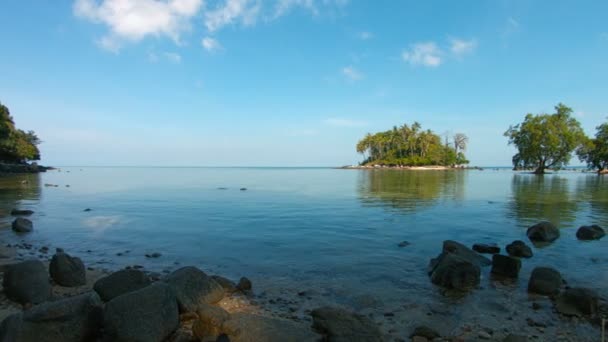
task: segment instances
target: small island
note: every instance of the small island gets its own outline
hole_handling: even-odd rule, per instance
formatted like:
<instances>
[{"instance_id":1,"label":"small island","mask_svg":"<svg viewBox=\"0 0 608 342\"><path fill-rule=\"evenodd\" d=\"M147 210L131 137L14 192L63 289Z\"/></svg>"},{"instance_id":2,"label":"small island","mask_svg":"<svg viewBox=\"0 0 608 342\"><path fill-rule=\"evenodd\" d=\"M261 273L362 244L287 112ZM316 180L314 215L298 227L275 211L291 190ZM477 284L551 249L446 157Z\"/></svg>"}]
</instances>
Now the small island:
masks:
<instances>
[{"instance_id":1,"label":"small island","mask_svg":"<svg viewBox=\"0 0 608 342\"><path fill-rule=\"evenodd\" d=\"M16 128L13 118L8 108L0 102L0 173L33 173L44 172L50 168L37 165L35 161L40 160L40 153L37 146L42 142L37 136L34 131L26 131Z\"/></svg>"}]
</instances>

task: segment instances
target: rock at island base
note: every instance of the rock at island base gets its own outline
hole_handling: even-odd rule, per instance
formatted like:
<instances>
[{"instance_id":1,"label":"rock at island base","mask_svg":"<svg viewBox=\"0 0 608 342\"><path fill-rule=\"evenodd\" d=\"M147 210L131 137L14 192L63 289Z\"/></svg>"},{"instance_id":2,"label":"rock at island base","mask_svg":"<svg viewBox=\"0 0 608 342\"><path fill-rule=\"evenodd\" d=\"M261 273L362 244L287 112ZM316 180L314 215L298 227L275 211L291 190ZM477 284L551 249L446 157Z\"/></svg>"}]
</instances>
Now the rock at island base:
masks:
<instances>
[{"instance_id":1,"label":"rock at island base","mask_svg":"<svg viewBox=\"0 0 608 342\"><path fill-rule=\"evenodd\" d=\"M223 325L224 332L230 342L260 342L264 341L297 342L320 341L320 336L313 332L307 325L285 320L265 317L244 313L234 313ZM358 340L349 340L353 342ZM219 336L218 340L223 337Z\"/></svg>"},{"instance_id":2,"label":"rock at island base","mask_svg":"<svg viewBox=\"0 0 608 342\"><path fill-rule=\"evenodd\" d=\"M496 254L500 253L500 247L497 246L492 244L485 244L477 243L479 244L474 244L472 247L473 250L479 253L486 254Z\"/></svg>"},{"instance_id":3,"label":"rock at island base","mask_svg":"<svg viewBox=\"0 0 608 342\"><path fill-rule=\"evenodd\" d=\"M29 260L14 264L9 266L4 274L3 285L4 291L9 298L23 304L31 303L36 304L43 302L49 299L51 295L51 287L46 267L40 260Z\"/></svg>"},{"instance_id":4,"label":"rock at island base","mask_svg":"<svg viewBox=\"0 0 608 342\"><path fill-rule=\"evenodd\" d=\"M162 342L179 327L179 314L176 297L171 288L166 284L159 282L136 291L118 296L107 303L104 312L104 335L107 341L123 341Z\"/></svg>"},{"instance_id":5,"label":"rock at island base","mask_svg":"<svg viewBox=\"0 0 608 342\"><path fill-rule=\"evenodd\" d=\"M568 316L588 316L586 317L594 316L598 311L598 295L592 290L584 288L570 288L562 292L557 298L555 303L557 311Z\"/></svg>"},{"instance_id":6,"label":"rock at island base","mask_svg":"<svg viewBox=\"0 0 608 342\"><path fill-rule=\"evenodd\" d=\"M0 341L23 342L53 342L57 341L74 342L95 340L99 335L102 322L102 303L99 297L93 292L51 302L47 302L33 307L21 313L10 316L4 320L0 329Z\"/></svg>"},{"instance_id":7,"label":"rock at island base","mask_svg":"<svg viewBox=\"0 0 608 342\"><path fill-rule=\"evenodd\" d=\"M134 269L125 269L113 273L96 281L93 287L94 289L99 295L104 302L109 301L116 297L126 293L135 291L145 287L152 283L148 275L142 271Z\"/></svg>"},{"instance_id":8,"label":"rock at island base","mask_svg":"<svg viewBox=\"0 0 608 342\"><path fill-rule=\"evenodd\" d=\"M24 233L31 232L33 229L33 222L28 219L20 217L17 217L12 223L12 230L18 233Z\"/></svg>"},{"instance_id":9,"label":"rock at island base","mask_svg":"<svg viewBox=\"0 0 608 342\"><path fill-rule=\"evenodd\" d=\"M510 256L495 254L494 256L493 254L491 274L512 278L517 278L519 274L521 267L521 260Z\"/></svg>"},{"instance_id":10,"label":"rock at island base","mask_svg":"<svg viewBox=\"0 0 608 342\"><path fill-rule=\"evenodd\" d=\"M49 270L51 277L58 285L68 287L74 287L81 286L86 284L86 270L84 264L80 258L70 256L69 254L62 252L57 252L52 258L50 263Z\"/></svg>"},{"instance_id":11,"label":"rock at island base","mask_svg":"<svg viewBox=\"0 0 608 342\"><path fill-rule=\"evenodd\" d=\"M563 283L563 280L560 273L556 270L552 268L548 267L536 267L532 272L528 285L528 292L543 295L549 296L553 296L558 294Z\"/></svg>"},{"instance_id":12,"label":"rock at island base","mask_svg":"<svg viewBox=\"0 0 608 342\"><path fill-rule=\"evenodd\" d=\"M597 225L594 225L590 226L582 226L578 229L576 233L576 237L580 240L596 240L600 239L605 236L605 232L604 229Z\"/></svg>"},{"instance_id":13,"label":"rock at island base","mask_svg":"<svg viewBox=\"0 0 608 342\"><path fill-rule=\"evenodd\" d=\"M30 210L16 209L12 209L10 214L12 215L10 216L30 216L34 214L34 211Z\"/></svg>"},{"instance_id":14,"label":"rock at island base","mask_svg":"<svg viewBox=\"0 0 608 342\"><path fill-rule=\"evenodd\" d=\"M223 287L216 282L213 278L209 276L199 269L192 266L188 266L179 269L168 275L164 280L174 291L178 301L180 312L196 312L200 304L212 304L221 300L225 294Z\"/></svg>"},{"instance_id":15,"label":"rock at island base","mask_svg":"<svg viewBox=\"0 0 608 342\"><path fill-rule=\"evenodd\" d=\"M526 245L524 241L519 240L515 240L510 244L506 246L506 250L509 255L515 257L531 258L533 255L532 249L528 246Z\"/></svg>"},{"instance_id":16,"label":"rock at island base","mask_svg":"<svg viewBox=\"0 0 608 342\"><path fill-rule=\"evenodd\" d=\"M554 241L560 237L560 231L552 223L547 221L544 221L539 223L528 228L527 233L528 238L532 241L536 243L549 243Z\"/></svg>"},{"instance_id":17,"label":"rock at island base","mask_svg":"<svg viewBox=\"0 0 608 342\"><path fill-rule=\"evenodd\" d=\"M332 342L380 342L384 340L381 332L376 324L372 322L369 318L337 308L325 307L312 310L313 323L313 327L326 337L325 341Z\"/></svg>"},{"instance_id":18,"label":"rock at island base","mask_svg":"<svg viewBox=\"0 0 608 342\"><path fill-rule=\"evenodd\" d=\"M481 271L479 266L462 257L462 256L450 253L442 253L438 258L431 260L431 270L430 274L432 283L449 289L453 289L463 291L469 290L478 286L480 282L480 277Z\"/></svg>"}]
</instances>

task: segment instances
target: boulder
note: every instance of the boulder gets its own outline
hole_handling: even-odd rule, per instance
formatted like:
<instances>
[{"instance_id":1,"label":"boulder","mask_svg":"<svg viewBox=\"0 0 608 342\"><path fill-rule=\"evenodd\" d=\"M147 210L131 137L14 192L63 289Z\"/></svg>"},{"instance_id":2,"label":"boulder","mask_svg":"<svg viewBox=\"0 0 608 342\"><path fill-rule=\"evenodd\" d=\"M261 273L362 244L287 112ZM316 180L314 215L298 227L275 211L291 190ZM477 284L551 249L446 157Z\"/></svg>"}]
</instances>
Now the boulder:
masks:
<instances>
[{"instance_id":1,"label":"boulder","mask_svg":"<svg viewBox=\"0 0 608 342\"><path fill-rule=\"evenodd\" d=\"M528 292L534 293L542 295L553 296L558 294L563 284L563 280L560 273L556 270L552 268L548 267L536 267L532 272L528 285Z\"/></svg>"},{"instance_id":2,"label":"boulder","mask_svg":"<svg viewBox=\"0 0 608 342\"><path fill-rule=\"evenodd\" d=\"M197 312L198 319L193 323L192 330L194 335L201 341L206 340L212 337L215 339L223 333L223 324L230 319L230 314L220 307L205 304L201 304Z\"/></svg>"},{"instance_id":3,"label":"boulder","mask_svg":"<svg viewBox=\"0 0 608 342\"><path fill-rule=\"evenodd\" d=\"M160 342L164 340L179 327L179 313L175 294L167 284L160 282L133 292L126 293L115 298L107 303L103 315L104 337L109 341Z\"/></svg>"},{"instance_id":4,"label":"boulder","mask_svg":"<svg viewBox=\"0 0 608 342\"><path fill-rule=\"evenodd\" d=\"M333 342L379 342L384 341L383 336L377 325L368 318L364 316L352 313L343 309L327 307L324 307L313 310L311 314L313 318L313 328L325 336L324 341Z\"/></svg>"},{"instance_id":5,"label":"boulder","mask_svg":"<svg viewBox=\"0 0 608 342\"><path fill-rule=\"evenodd\" d=\"M528 228L527 233L528 238L532 241L536 243L549 243L554 241L559 238L560 234L559 230L551 223L547 221L544 221L539 223Z\"/></svg>"},{"instance_id":6,"label":"boulder","mask_svg":"<svg viewBox=\"0 0 608 342\"><path fill-rule=\"evenodd\" d=\"M86 270L84 264L80 258L73 257L66 253L59 252L52 257L49 268L51 278L59 285L67 287L74 287L81 286L86 284Z\"/></svg>"},{"instance_id":7,"label":"boulder","mask_svg":"<svg viewBox=\"0 0 608 342\"><path fill-rule=\"evenodd\" d=\"M239 280L238 286L237 284L237 289L243 292L248 292L252 290L252 282L248 279L249 278L243 277Z\"/></svg>"},{"instance_id":8,"label":"boulder","mask_svg":"<svg viewBox=\"0 0 608 342\"><path fill-rule=\"evenodd\" d=\"M479 244L474 244L472 247L473 250L479 253L488 254L496 254L500 253L500 247L497 246L493 244L483 244L477 243Z\"/></svg>"},{"instance_id":9,"label":"boulder","mask_svg":"<svg viewBox=\"0 0 608 342\"><path fill-rule=\"evenodd\" d=\"M104 302L109 301L116 297L126 293L135 291L145 287L151 284L150 278L142 271L134 269L125 269L113 273L96 281L93 287L94 289L99 295Z\"/></svg>"},{"instance_id":10,"label":"boulder","mask_svg":"<svg viewBox=\"0 0 608 342\"><path fill-rule=\"evenodd\" d=\"M577 231L576 235L579 240L596 240L600 239L605 236L605 232L600 226L596 225L591 225L593 226L581 226Z\"/></svg>"},{"instance_id":11,"label":"boulder","mask_svg":"<svg viewBox=\"0 0 608 342\"><path fill-rule=\"evenodd\" d=\"M515 240L517 241L514 241L510 244L506 246L506 250L509 255L512 256L517 257L530 258L534 255L530 247L525 244L526 243L520 240Z\"/></svg>"},{"instance_id":12,"label":"boulder","mask_svg":"<svg viewBox=\"0 0 608 342\"><path fill-rule=\"evenodd\" d=\"M189 266L178 269L169 275L163 280L174 290L179 306L180 312L196 312L200 304L212 304L218 302L223 298L225 293L223 287L202 271L195 267Z\"/></svg>"},{"instance_id":13,"label":"boulder","mask_svg":"<svg viewBox=\"0 0 608 342\"><path fill-rule=\"evenodd\" d=\"M33 229L33 222L28 219L20 217L17 217L12 223L12 230L18 233L24 233L31 232Z\"/></svg>"},{"instance_id":14,"label":"boulder","mask_svg":"<svg viewBox=\"0 0 608 342\"><path fill-rule=\"evenodd\" d=\"M4 274L3 283L3 287L4 291L8 297L22 304L28 304L26 303L37 304L46 301L51 297L51 287L46 267L40 260L28 260L9 266Z\"/></svg>"},{"instance_id":15,"label":"boulder","mask_svg":"<svg viewBox=\"0 0 608 342\"><path fill-rule=\"evenodd\" d=\"M457 242L451 240L447 240L443 242L443 253L450 253L458 255L472 263L477 265L481 267L491 265L491 261L487 258L478 254L474 251L463 245Z\"/></svg>"},{"instance_id":16,"label":"boulder","mask_svg":"<svg viewBox=\"0 0 608 342\"><path fill-rule=\"evenodd\" d=\"M237 284L230 280L224 277L217 275L213 275L212 278L214 280L220 285L224 288L225 293L229 294L233 293L237 291Z\"/></svg>"},{"instance_id":17,"label":"boulder","mask_svg":"<svg viewBox=\"0 0 608 342\"><path fill-rule=\"evenodd\" d=\"M512 278L517 278L519 274L521 267L521 260L510 256L495 254L494 256L493 254L491 274Z\"/></svg>"},{"instance_id":18,"label":"boulder","mask_svg":"<svg viewBox=\"0 0 608 342\"><path fill-rule=\"evenodd\" d=\"M587 317L596 315L598 311L598 295L592 290L584 288L569 288L562 292L557 298L555 303L557 311L564 315L573 316L587 316Z\"/></svg>"},{"instance_id":19,"label":"boulder","mask_svg":"<svg viewBox=\"0 0 608 342\"><path fill-rule=\"evenodd\" d=\"M435 284L450 289L454 289L463 291L471 289L477 286L480 282L480 275L481 271L479 265L473 263L459 255L451 253L442 253L439 257L431 261L431 273L430 271L431 281Z\"/></svg>"},{"instance_id":20,"label":"boulder","mask_svg":"<svg viewBox=\"0 0 608 342\"><path fill-rule=\"evenodd\" d=\"M224 333L230 342L260 342L265 341L296 342L300 342L316 341L320 340L320 336L313 332L307 324L300 324L290 321L265 317L244 313L237 313L232 315L230 319L223 324ZM221 338L225 341L224 337L220 336L218 340Z\"/></svg>"},{"instance_id":21,"label":"boulder","mask_svg":"<svg viewBox=\"0 0 608 342\"><path fill-rule=\"evenodd\" d=\"M11 316L4 320L0 329L0 341L25 342L52 342L56 341L75 342L95 340L100 331L102 322L102 303L97 294L91 292L77 296L37 305L21 313Z\"/></svg>"},{"instance_id":22,"label":"boulder","mask_svg":"<svg viewBox=\"0 0 608 342\"><path fill-rule=\"evenodd\" d=\"M30 216L35 213L33 212L35 211L30 210L14 209L12 209L11 214L13 216Z\"/></svg>"}]
</instances>

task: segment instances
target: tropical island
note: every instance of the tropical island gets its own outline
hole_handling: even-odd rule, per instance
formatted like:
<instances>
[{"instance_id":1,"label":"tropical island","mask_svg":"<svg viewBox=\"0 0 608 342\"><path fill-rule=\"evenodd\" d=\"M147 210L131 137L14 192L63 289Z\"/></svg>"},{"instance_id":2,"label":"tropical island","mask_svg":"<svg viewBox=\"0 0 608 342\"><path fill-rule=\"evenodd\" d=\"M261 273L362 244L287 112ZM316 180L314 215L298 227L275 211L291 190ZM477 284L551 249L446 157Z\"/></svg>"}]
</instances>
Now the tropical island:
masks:
<instances>
[{"instance_id":1,"label":"tropical island","mask_svg":"<svg viewBox=\"0 0 608 342\"><path fill-rule=\"evenodd\" d=\"M13 118L8 108L0 102L0 171L5 173L36 172L46 171L47 168L39 166L35 163L29 163L35 161L40 160L40 152L37 146L42 142L33 130L26 131L16 128Z\"/></svg>"}]
</instances>

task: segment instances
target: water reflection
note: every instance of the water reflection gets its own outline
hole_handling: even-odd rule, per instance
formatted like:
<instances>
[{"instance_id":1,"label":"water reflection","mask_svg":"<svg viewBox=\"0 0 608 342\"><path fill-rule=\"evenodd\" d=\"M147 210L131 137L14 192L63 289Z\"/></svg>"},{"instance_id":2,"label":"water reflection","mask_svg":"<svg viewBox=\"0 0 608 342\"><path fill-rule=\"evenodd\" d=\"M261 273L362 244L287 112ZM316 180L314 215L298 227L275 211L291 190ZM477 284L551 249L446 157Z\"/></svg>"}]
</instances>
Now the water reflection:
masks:
<instances>
[{"instance_id":1,"label":"water reflection","mask_svg":"<svg viewBox=\"0 0 608 342\"><path fill-rule=\"evenodd\" d=\"M607 176L589 175L579 180L577 184L582 191L581 191L588 201L591 213L591 222L584 224L593 224L608 225L608 180Z\"/></svg>"},{"instance_id":2,"label":"water reflection","mask_svg":"<svg viewBox=\"0 0 608 342\"><path fill-rule=\"evenodd\" d=\"M8 216L13 208L22 208L38 202L41 194L40 174L19 174L17 175L6 175L0 176L0 217L4 217Z\"/></svg>"},{"instance_id":3,"label":"water reflection","mask_svg":"<svg viewBox=\"0 0 608 342\"><path fill-rule=\"evenodd\" d=\"M359 172L358 185L358 191L360 199L364 206L378 206L391 208L403 213L410 214L433 206L440 200L462 200L464 196L465 180L465 172L455 171L412 171L390 170L367 170Z\"/></svg>"}]
</instances>

